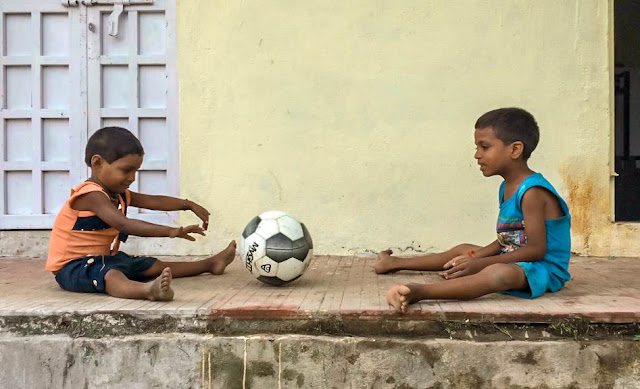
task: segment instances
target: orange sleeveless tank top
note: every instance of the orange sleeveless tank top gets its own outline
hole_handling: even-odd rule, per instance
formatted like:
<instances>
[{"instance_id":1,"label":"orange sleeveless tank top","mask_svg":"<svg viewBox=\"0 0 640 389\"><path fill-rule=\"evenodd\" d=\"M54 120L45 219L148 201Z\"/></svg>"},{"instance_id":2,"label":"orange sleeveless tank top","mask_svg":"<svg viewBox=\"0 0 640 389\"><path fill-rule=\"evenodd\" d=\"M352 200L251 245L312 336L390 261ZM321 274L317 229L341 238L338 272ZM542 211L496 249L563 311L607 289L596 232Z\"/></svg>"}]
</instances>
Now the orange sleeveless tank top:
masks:
<instances>
[{"instance_id":1,"label":"orange sleeveless tank top","mask_svg":"<svg viewBox=\"0 0 640 389\"><path fill-rule=\"evenodd\" d=\"M96 191L102 193L109 198L109 196L101 186L91 181L86 181L71 189L71 194L56 216L50 239L47 259L45 269L49 271L58 271L67 263L74 259L88 256L103 255L116 255L121 241L126 241L126 234L119 234L118 230L108 225L92 212L74 210L71 205L75 199L84 194ZM119 196L120 209L126 216L126 210L130 203L131 197L128 189L124 194Z\"/></svg>"}]
</instances>

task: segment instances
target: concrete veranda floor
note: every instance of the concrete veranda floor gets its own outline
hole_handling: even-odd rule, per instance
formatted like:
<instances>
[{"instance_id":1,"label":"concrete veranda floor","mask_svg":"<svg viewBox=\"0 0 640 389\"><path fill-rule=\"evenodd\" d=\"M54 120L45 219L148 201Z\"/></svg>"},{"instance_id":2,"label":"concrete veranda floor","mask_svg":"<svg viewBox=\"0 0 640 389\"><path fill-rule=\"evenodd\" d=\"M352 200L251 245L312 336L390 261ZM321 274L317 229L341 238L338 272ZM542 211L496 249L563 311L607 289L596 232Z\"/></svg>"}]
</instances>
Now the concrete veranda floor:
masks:
<instances>
[{"instance_id":1,"label":"concrete veranda floor","mask_svg":"<svg viewBox=\"0 0 640 389\"><path fill-rule=\"evenodd\" d=\"M44 271L44 259L0 257L0 387L14 388L107 387L226 388L425 388L514 388L640 388L638 378L640 347L640 258L573 258L570 270L574 277L561 291L531 301L503 295L488 296L472 301L432 301L414 305L406 316L393 313L386 304L385 291L395 283L441 281L434 273L404 272L379 276L373 272L374 258L316 256L304 277L280 289L259 283L237 259L223 276L204 275L174 280L175 300L167 303L118 299L99 294L76 294L60 290L51 274Z\"/></svg>"},{"instance_id":2,"label":"concrete veranda floor","mask_svg":"<svg viewBox=\"0 0 640 389\"><path fill-rule=\"evenodd\" d=\"M43 258L0 258L0 317L51 316L66 314L84 315L102 313L134 314L137 318L167 316L175 318L241 318L245 320L281 320L302 319L322 316L326 318L352 316L360 319L463 320L516 323L547 323L565 319L582 319L594 323L631 323L640 321L640 258L613 258L573 257L570 269L573 279L560 291L532 300L526 300L504 295L487 296L473 301L431 301L414 304L407 315L401 317L391 311L386 302L385 293L392 284L414 282L441 282L436 273L403 271L390 275L376 275L372 269L376 258L316 256L307 272L300 279L284 287L274 287L260 283L245 269L237 258L222 276L204 275L174 280L175 299L169 303L119 299L102 294L80 294L67 292L60 289L51 274L45 271ZM189 260L189 258L171 258L171 260Z\"/></svg>"}]
</instances>

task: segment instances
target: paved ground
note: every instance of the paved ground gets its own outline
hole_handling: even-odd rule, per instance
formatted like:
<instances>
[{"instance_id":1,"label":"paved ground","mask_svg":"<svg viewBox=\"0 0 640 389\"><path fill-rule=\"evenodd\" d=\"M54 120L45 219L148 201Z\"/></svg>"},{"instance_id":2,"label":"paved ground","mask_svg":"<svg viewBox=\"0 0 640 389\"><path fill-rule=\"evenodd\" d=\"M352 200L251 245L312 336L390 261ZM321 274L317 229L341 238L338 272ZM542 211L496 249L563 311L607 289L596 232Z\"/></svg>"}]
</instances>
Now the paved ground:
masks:
<instances>
[{"instance_id":1,"label":"paved ground","mask_svg":"<svg viewBox=\"0 0 640 389\"><path fill-rule=\"evenodd\" d=\"M252 319L287 319L308 317L312 315L351 315L360 318L395 317L386 302L385 291L395 283L422 282L441 282L436 273L400 272L393 275L377 275L373 272L374 258L339 257L316 256L305 276L285 287L272 287L258 282L236 259L223 276L204 275L174 280L175 299L170 302L155 302L119 299L99 294L76 294L61 290L50 273L44 271L44 260L28 258L0 258L0 317L78 314L115 313L156 316L168 314L174 317L204 316ZM572 259L570 271L574 277L561 291L532 300L525 300L509 296L495 295L471 301L431 301L413 305L406 317L415 320L476 320L500 322L530 322L547 323L559 320L581 318L592 322L613 323L640 322L640 258L592 258L577 257Z\"/></svg>"}]
</instances>

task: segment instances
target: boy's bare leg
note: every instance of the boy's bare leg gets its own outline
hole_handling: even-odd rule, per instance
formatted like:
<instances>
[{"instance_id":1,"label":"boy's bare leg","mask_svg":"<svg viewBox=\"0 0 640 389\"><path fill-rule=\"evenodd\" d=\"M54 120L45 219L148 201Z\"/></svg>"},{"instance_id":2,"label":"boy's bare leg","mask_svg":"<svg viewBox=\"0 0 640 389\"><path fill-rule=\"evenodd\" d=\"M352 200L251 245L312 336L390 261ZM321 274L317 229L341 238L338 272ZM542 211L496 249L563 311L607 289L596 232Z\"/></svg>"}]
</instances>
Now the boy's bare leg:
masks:
<instances>
[{"instance_id":1,"label":"boy's bare leg","mask_svg":"<svg viewBox=\"0 0 640 389\"><path fill-rule=\"evenodd\" d=\"M378 254L378 260L375 265L375 272L378 274L383 274L400 270L412 270L435 271L443 270L443 266L449 261L457 256L466 254L467 250L478 250L481 246L470 244L460 244L445 252L423 256L409 257L403 258L391 256L392 250L387 250L383 251Z\"/></svg>"},{"instance_id":2,"label":"boy's bare leg","mask_svg":"<svg viewBox=\"0 0 640 389\"><path fill-rule=\"evenodd\" d=\"M171 287L172 276L170 268L165 268L155 280L145 283L129 280L121 271L114 269L109 270L105 276L105 289L108 294L112 296L121 298L169 301L173 299L174 293Z\"/></svg>"},{"instance_id":3,"label":"boy's bare leg","mask_svg":"<svg viewBox=\"0 0 640 389\"><path fill-rule=\"evenodd\" d=\"M491 293L514 289L521 290L528 287L527 279L522 268L514 264L494 264L475 274L431 284L420 284L394 285L387 293L387 302L394 307L397 312L405 313L409 304L426 299L453 299L466 300L476 298Z\"/></svg>"},{"instance_id":4,"label":"boy's bare leg","mask_svg":"<svg viewBox=\"0 0 640 389\"><path fill-rule=\"evenodd\" d=\"M153 277L159 274L163 269L167 267L171 269L174 278L178 278L197 275L208 272L215 275L219 275L223 273L225 269L234 259L236 250L236 242L232 241L223 251L211 257L199 261L181 262L166 262L158 260L148 269L143 274L144 276Z\"/></svg>"}]
</instances>

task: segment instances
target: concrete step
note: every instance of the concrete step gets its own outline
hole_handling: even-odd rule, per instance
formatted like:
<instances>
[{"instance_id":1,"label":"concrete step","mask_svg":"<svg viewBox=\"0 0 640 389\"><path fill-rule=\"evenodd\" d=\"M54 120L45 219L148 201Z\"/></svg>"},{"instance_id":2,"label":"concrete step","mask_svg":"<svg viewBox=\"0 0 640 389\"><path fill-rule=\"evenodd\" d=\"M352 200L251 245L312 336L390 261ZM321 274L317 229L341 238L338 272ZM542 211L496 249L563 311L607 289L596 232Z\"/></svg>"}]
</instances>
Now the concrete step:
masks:
<instances>
[{"instance_id":1,"label":"concrete step","mask_svg":"<svg viewBox=\"0 0 640 389\"><path fill-rule=\"evenodd\" d=\"M380 338L304 336L289 335L283 336L219 337L187 334L161 334L98 339L74 338L64 335L20 337L0 336L0 385L4 388L174 388L258 389L315 388L433 388L450 389L507 388L604 388L631 389L640 387L640 342L613 341L584 343L573 341L528 342L524 341L484 342L435 339L420 339L408 340Z\"/></svg>"}]
</instances>

